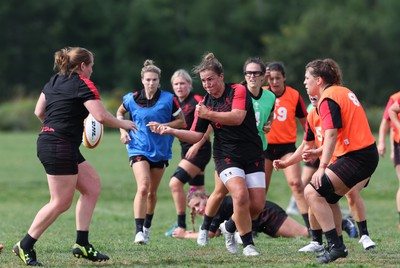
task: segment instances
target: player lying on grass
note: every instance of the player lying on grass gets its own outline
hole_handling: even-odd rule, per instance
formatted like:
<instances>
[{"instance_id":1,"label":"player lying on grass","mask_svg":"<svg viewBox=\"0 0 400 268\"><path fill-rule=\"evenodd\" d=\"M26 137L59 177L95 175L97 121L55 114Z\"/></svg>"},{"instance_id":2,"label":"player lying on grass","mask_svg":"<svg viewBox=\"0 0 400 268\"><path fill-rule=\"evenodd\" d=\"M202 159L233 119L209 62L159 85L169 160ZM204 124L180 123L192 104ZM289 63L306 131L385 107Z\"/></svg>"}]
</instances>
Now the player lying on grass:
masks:
<instances>
[{"instance_id":1,"label":"player lying on grass","mask_svg":"<svg viewBox=\"0 0 400 268\"><path fill-rule=\"evenodd\" d=\"M307 228L288 216L282 208L276 204L270 201L265 201L264 209L260 215L258 229L252 231L257 233L262 232L272 237L310 237ZM233 213L233 205L231 196L226 196L223 201L217 213L212 222L208 235L211 238L220 234L219 225L229 219ZM188 206L192 211L192 221L194 221L194 216L197 214L203 215L204 214L208 196L203 191L195 191L189 193L187 198ZM198 232L186 231L185 238L197 238ZM174 236L173 232L172 236Z\"/></svg>"}]
</instances>

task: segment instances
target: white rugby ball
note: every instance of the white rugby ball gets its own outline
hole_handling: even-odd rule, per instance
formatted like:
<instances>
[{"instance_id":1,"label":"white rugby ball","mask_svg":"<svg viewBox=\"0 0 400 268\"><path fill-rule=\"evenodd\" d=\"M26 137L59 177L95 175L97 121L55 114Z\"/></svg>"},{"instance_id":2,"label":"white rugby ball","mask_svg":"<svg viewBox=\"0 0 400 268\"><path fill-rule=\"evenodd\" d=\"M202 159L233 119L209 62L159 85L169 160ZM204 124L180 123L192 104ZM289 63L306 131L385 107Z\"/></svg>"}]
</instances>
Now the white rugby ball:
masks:
<instances>
[{"instance_id":1,"label":"white rugby ball","mask_svg":"<svg viewBox=\"0 0 400 268\"><path fill-rule=\"evenodd\" d=\"M84 121L84 129L83 133L82 142L84 146L90 149L97 147L101 140L103 135L104 130L103 129L103 125L96 120L90 113L87 118Z\"/></svg>"}]
</instances>

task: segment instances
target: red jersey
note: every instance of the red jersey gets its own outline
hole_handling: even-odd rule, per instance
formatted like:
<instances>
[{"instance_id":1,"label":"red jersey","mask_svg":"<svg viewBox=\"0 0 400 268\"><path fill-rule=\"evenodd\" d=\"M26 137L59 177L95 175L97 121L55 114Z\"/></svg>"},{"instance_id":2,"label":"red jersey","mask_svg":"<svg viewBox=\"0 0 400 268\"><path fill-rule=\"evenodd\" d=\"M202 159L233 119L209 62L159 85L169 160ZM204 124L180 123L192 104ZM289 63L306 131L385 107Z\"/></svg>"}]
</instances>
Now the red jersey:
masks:
<instances>
[{"instance_id":1,"label":"red jersey","mask_svg":"<svg viewBox=\"0 0 400 268\"><path fill-rule=\"evenodd\" d=\"M338 129L338 134L334 154L334 156L338 157L353 151L359 150L367 147L375 143L375 139L371 132L367 118L364 110L354 93L345 87L337 86L330 86L324 90L318 103L318 112L322 121L322 126L325 131L329 129Z\"/></svg>"},{"instance_id":2,"label":"red jersey","mask_svg":"<svg viewBox=\"0 0 400 268\"><path fill-rule=\"evenodd\" d=\"M295 143L297 139L297 127L296 118L303 118L307 116L307 111L303 100L298 91L289 86L285 86L285 91L281 96L276 98L275 102L274 119L271 128L270 132L266 134L267 139L269 144L282 144ZM264 89L268 89L268 87L263 87Z\"/></svg>"},{"instance_id":3,"label":"red jersey","mask_svg":"<svg viewBox=\"0 0 400 268\"><path fill-rule=\"evenodd\" d=\"M400 99L400 91L396 93L392 95L391 95L388 101L383 115L383 119L391 121L390 120L390 119L388 111L391 106L397 101L397 103ZM400 133L398 129L390 122L390 125L393 131L393 140L397 143L399 143L400 141ZM398 116L400 120L400 115L398 115Z\"/></svg>"}]
</instances>

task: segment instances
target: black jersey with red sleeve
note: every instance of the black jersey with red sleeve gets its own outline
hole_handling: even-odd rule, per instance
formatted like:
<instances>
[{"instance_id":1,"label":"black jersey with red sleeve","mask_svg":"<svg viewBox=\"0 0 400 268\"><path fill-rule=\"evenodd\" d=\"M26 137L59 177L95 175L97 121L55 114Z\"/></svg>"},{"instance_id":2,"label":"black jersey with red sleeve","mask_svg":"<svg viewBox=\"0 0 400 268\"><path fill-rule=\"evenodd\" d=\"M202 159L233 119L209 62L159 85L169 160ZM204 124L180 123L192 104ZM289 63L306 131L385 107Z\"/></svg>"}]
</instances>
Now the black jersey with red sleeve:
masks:
<instances>
[{"instance_id":1,"label":"black jersey with red sleeve","mask_svg":"<svg viewBox=\"0 0 400 268\"><path fill-rule=\"evenodd\" d=\"M50 81L45 85L42 91L44 93L46 101L45 114L45 118L40 135L53 135L71 142L81 143L83 130L83 122L89 113L84 104L86 101L100 99L100 96L97 89L92 81L74 72L71 74L61 75L57 74L51 77Z\"/></svg>"},{"instance_id":2,"label":"black jersey with red sleeve","mask_svg":"<svg viewBox=\"0 0 400 268\"><path fill-rule=\"evenodd\" d=\"M258 134L253 106L250 94L243 85L235 84L225 84L225 89L221 97L215 98L208 94L204 98L203 104L210 110L220 112L228 112L234 109L246 110L247 112L245 117L241 125L233 126L222 125L205 119L199 118L196 113L194 121L191 130L205 133L209 124L211 124L214 132L213 153L214 158L220 159L223 158L230 158L234 160L250 160L259 159L262 154L262 141Z\"/></svg>"},{"instance_id":3,"label":"black jersey with red sleeve","mask_svg":"<svg viewBox=\"0 0 400 268\"><path fill-rule=\"evenodd\" d=\"M190 92L188 96L182 101L179 101L180 106L184 115L186 124L184 129L188 130L190 129L194 120L196 106L199 102L203 100L203 97L192 92Z\"/></svg>"}]
</instances>

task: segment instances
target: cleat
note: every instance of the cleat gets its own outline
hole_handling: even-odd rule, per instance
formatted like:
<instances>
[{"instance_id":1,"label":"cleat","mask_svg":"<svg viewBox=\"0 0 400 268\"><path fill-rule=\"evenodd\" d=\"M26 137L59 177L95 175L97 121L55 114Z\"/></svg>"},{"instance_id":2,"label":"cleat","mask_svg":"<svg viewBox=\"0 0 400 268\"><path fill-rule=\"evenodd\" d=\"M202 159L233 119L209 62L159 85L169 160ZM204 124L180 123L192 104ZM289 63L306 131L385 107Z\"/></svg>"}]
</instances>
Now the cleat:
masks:
<instances>
[{"instance_id":1,"label":"cleat","mask_svg":"<svg viewBox=\"0 0 400 268\"><path fill-rule=\"evenodd\" d=\"M326 249L321 253L317 255L317 262L320 263L327 263L332 262L339 258L344 258L348 256L348 251L344 244L342 244L342 246L338 248L335 248L333 244L330 248Z\"/></svg>"},{"instance_id":2,"label":"cleat","mask_svg":"<svg viewBox=\"0 0 400 268\"><path fill-rule=\"evenodd\" d=\"M248 256L257 256L261 254L256 250L255 246L250 244L251 245L246 246L243 250L243 255Z\"/></svg>"},{"instance_id":3,"label":"cleat","mask_svg":"<svg viewBox=\"0 0 400 268\"><path fill-rule=\"evenodd\" d=\"M87 246L82 246L76 243L73 247L72 251L73 255L77 258L84 258L90 260L94 262L100 262L109 260L108 256L99 252L90 244L86 245Z\"/></svg>"},{"instance_id":4,"label":"cleat","mask_svg":"<svg viewBox=\"0 0 400 268\"><path fill-rule=\"evenodd\" d=\"M151 227L148 228L144 227L143 228L144 243L147 244L149 242L149 238L151 229Z\"/></svg>"},{"instance_id":5,"label":"cleat","mask_svg":"<svg viewBox=\"0 0 400 268\"><path fill-rule=\"evenodd\" d=\"M226 221L224 221L220 226L221 233L224 235L225 239L225 244L228 251L232 254L237 254L238 250L238 247L235 238L235 234L233 233L228 232L225 228L225 225Z\"/></svg>"},{"instance_id":6,"label":"cleat","mask_svg":"<svg viewBox=\"0 0 400 268\"><path fill-rule=\"evenodd\" d=\"M349 216L347 217L342 219L342 230L343 230L348 234L350 238L357 238L358 236L358 232L353 219L351 216Z\"/></svg>"},{"instance_id":7,"label":"cleat","mask_svg":"<svg viewBox=\"0 0 400 268\"><path fill-rule=\"evenodd\" d=\"M143 232L138 232L135 237L134 243L137 244L145 244L146 242L145 243L145 238Z\"/></svg>"},{"instance_id":8,"label":"cleat","mask_svg":"<svg viewBox=\"0 0 400 268\"><path fill-rule=\"evenodd\" d=\"M25 251L20 247L20 242L19 242L13 246L13 250L14 254L20 258L27 266L43 266L42 263L38 262L36 259L36 253L34 249L32 249Z\"/></svg>"},{"instance_id":9,"label":"cleat","mask_svg":"<svg viewBox=\"0 0 400 268\"><path fill-rule=\"evenodd\" d=\"M376 244L372 241L368 235L362 235L361 239L359 241L360 244L362 244L364 249L367 250L373 249L376 248Z\"/></svg>"},{"instance_id":10,"label":"cleat","mask_svg":"<svg viewBox=\"0 0 400 268\"><path fill-rule=\"evenodd\" d=\"M2 244L0 244L0 252L1 252L3 248L4 248Z\"/></svg>"},{"instance_id":11,"label":"cleat","mask_svg":"<svg viewBox=\"0 0 400 268\"><path fill-rule=\"evenodd\" d=\"M310 244L307 245L298 250L298 252L320 252L324 250L324 246L316 241L311 241Z\"/></svg>"},{"instance_id":12,"label":"cleat","mask_svg":"<svg viewBox=\"0 0 400 268\"><path fill-rule=\"evenodd\" d=\"M237 244L241 244L242 246L243 243L241 238L238 232L236 230L235 235L235 239Z\"/></svg>"},{"instance_id":13,"label":"cleat","mask_svg":"<svg viewBox=\"0 0 400 268\"><path fill-rule=\"evenodd\" d=\"M200 228L202 227L200 226L198 235L197 240L197 244L201 246L204 246L208 244L208 230L204 230Z\"/></svg>"},{"instance_id":14,"label":"cleat","mask_svg":"<svg viewBox=\"0 0 400 268\"><path fill-rule=\"evenodd\" d=\"M178 226L179 225L175 224L173 226L169 231L165 232L165 236L172 236L172 235L174 231Z\"/></svg>"}]
</instances>

